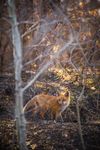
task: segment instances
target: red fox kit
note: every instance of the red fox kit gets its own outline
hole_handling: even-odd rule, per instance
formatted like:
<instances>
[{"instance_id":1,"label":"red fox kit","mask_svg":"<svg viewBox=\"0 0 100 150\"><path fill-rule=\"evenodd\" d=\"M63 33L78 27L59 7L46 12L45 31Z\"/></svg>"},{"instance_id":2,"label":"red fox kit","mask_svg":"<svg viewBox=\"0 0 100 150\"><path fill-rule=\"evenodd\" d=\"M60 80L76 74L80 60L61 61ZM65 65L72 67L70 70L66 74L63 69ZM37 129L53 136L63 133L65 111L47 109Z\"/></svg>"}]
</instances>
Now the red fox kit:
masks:
<instances>
[{"instance_id":1,"label":"red fox kit","mask_svg":"<svg viewBox=\"0 0 100 150\"><path fill-rule=\"evenodd\" d=\"M56 121L59 116L63 122L62 116L63 115L61 115L64 110L69 106L70 102L70 93L68 90L67 93L65 95L59 96L54 96L46 94L41 94L37 95L34 97L29 101L28 102L24 107L24 112L31 111L33 112L33 115L35 115L35 113L39 112L41 117L44 119L44 116L46 112L50 111L51 116L52 116Z\"/></svg>"}]
</instances>

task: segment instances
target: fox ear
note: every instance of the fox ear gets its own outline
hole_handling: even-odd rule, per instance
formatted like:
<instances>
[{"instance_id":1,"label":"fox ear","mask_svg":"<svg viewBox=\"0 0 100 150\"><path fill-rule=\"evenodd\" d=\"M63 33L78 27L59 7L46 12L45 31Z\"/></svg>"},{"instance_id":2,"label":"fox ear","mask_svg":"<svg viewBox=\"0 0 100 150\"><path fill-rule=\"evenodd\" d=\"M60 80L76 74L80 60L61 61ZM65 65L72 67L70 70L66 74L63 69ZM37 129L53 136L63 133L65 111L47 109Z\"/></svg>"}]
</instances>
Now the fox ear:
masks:
<instances>
[{"instance_id":1,"label":"fox ear","mask_svg":"<svg viewBox=\"0 0 100 150\"><path fill-rule=\"evenodd\" d=\"M65 95L67 98L70 94L68 90L65 94Z\"/></svg>"}]
</instances>

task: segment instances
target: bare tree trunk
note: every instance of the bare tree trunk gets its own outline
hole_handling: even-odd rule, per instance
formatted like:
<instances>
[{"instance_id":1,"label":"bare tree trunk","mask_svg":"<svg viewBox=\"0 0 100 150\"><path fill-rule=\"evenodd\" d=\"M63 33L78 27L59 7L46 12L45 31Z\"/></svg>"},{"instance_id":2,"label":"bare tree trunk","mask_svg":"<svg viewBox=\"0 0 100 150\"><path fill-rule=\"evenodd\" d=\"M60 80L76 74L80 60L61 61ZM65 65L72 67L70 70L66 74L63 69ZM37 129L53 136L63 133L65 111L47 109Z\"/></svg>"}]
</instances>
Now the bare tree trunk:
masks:
<instances>
[{"instance_id":1,"label":"bare tree trunk","mask_svg":"<svg viewBox=\"0 0 100 150\"><path fill-rule=\"evenodd\" d=\"M16 104L15 116L16 114L16 124L18 139L20 150L27 150L26 143L26 135L25 133L26 129L25 124L25 120L23 112L23 99L22 82L21 76L22 68L22 50L20 34L18 28L17 23L18 25L16 16L14 0L8 0L8 6L9 16L11 19L12 30L12 34L13 48L14 46L13 53L15 69L15 82L16 80L15 84Z\"/></svg>"}]
</instances>

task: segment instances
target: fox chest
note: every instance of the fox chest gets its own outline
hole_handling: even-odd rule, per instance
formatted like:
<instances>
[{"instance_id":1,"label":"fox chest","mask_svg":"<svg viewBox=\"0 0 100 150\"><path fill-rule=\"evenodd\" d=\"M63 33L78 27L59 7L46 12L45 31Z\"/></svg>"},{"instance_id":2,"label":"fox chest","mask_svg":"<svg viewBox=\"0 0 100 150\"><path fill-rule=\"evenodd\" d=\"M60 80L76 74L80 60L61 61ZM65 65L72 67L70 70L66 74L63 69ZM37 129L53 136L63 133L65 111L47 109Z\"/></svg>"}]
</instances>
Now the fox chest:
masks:
<instances>
[{"instance_id":1,"label":"fox chest","mask_svg":"<svg viewBox=\"0 0 100 150\"><path fill-rule=\"evenodd\" d=\"M61 108L61 112L63 112L67 107L67 105L62 105Z\"/></svg>"}]
</instances>

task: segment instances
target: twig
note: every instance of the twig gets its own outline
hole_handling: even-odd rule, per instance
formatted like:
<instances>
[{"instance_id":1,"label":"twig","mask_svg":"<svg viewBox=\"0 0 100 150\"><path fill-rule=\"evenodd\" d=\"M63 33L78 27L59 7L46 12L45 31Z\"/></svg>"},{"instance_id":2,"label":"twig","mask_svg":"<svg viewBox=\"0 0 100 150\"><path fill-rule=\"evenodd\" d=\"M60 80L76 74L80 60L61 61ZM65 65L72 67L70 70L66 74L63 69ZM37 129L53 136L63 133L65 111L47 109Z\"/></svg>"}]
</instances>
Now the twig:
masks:
<instances>
[{"instance_id":1,"label":"twig","mask_svg":"<svg viewBox=\"0 0 100 150\"><path fill-rule=\"evenodd\" d=\"M42 69L39 70L39 71L33 79L23 88L23 92L24 91L32 85L43 72L51 65L52 65L54 60L59 57L60 54L67 48L72 44L73 40L72 34L70 34L70 37L68 43L65 44L59 51L55 53L51 60L48 61L46 65L45 63L43 67L42 68Z\"/></svg>"}]
</instances>

